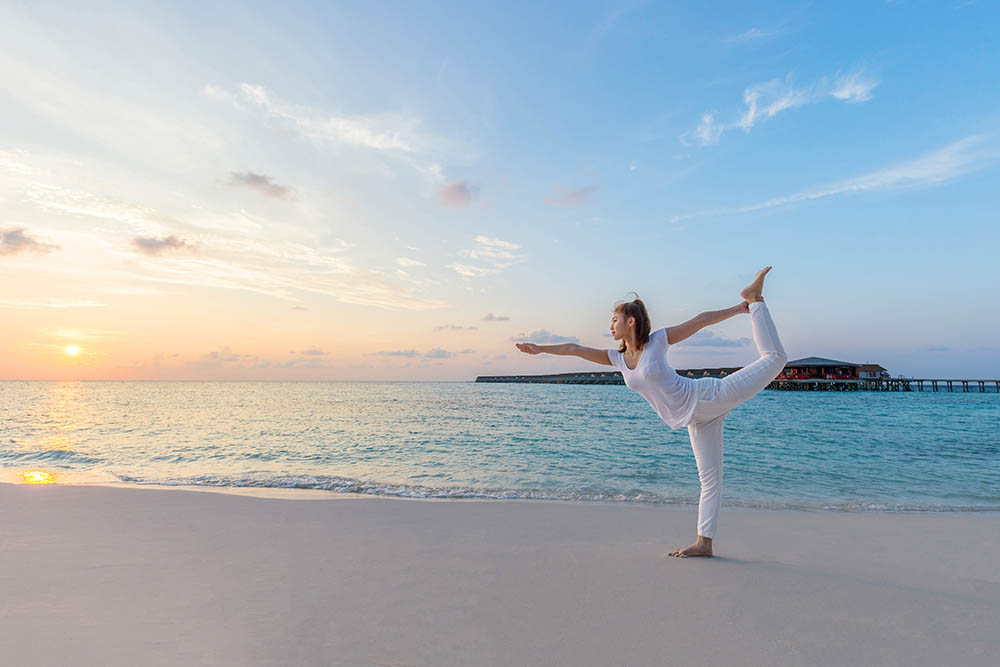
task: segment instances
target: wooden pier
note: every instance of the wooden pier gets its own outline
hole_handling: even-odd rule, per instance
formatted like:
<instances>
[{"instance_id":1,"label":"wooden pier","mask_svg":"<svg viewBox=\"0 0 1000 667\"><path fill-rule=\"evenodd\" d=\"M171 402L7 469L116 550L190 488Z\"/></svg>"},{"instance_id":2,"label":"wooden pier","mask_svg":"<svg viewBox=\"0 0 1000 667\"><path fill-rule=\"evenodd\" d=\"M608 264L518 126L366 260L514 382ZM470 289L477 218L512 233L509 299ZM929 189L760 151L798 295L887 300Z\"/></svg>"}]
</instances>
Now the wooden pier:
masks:
<instances>
[{"instance_id":1,"label":"wooden pier","mask_svg":"<svg viewBox=\"0 0 1000 667\"><path fill-rule=\"evenodd\" d=\"M778 390L833 391L884 391L888 392L937 391L972 393L1000 393L1000 380L964 379L887 378L888 377L859 379L776 379L766 388ZM542 375L478 376L475 382L570 384L593 384L620 385L624 384L620 371L604 372L565 373ZM722 377L715 374L707 373L700 369L696 372L681 368L677 373L689 377Z\"/></svg>"}]
</instances>

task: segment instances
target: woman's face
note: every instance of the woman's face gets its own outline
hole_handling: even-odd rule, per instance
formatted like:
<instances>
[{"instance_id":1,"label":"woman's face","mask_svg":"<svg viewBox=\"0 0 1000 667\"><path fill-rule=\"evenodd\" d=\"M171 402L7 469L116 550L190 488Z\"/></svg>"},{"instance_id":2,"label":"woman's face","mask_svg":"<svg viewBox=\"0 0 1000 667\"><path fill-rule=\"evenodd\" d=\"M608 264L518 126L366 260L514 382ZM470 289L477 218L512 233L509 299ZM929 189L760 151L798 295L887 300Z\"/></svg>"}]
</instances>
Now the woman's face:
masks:
<instances>
[{"instance_id":1,"label":"woman's face","mask_svg":"<svg viewBox=\"0 0 1000 667\"><path fill-rule=\"evenodd\" d=\"M634 318L625 318L622 312L616 311L612 314L610 329L614 340L620 340L626 336L628 331L634 327Z\"/></svg>"}]
</instances>

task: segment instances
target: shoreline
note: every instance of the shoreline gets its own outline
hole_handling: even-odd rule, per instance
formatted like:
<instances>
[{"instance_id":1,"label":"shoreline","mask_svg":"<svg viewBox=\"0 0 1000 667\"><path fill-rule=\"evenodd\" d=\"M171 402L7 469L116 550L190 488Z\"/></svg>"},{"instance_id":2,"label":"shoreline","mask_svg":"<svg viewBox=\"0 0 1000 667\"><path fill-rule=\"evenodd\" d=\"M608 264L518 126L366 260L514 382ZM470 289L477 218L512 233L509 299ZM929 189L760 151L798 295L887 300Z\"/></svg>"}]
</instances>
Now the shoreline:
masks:
<instances>
[{"instance_id":1,"label":"shoreline","mask_svg":"<svg viewBox=\"0 0 1000 667\"><path fill-rule=\"evenodd\" d=\"M698 499L670 502L631 500L627 499L496 496L430 496L342 491L329 489L280 486L237 486L206 484L170 484L123 481L108 478L104 474L73 471L59 472L60 481L49 483L31 483L20 480L24 470L11 468L0 468L0 484L19 486L72 486L195 491L254 497L295 500L325 500L371 498L382 498L398 500L490 502L507 501L593 505L611 505L689 508L697 510ZM889 507L880 502L846 502L841 505L820 505L775 501L752 501L723 499L723 510L728 511L791 511L848 514L969 514L973 515L994 514L1000 515L1000 507L964 507L960 506L916 507L911 506ZM390 486L406 486L404 483Z\"/></svg>"}]
</instances>

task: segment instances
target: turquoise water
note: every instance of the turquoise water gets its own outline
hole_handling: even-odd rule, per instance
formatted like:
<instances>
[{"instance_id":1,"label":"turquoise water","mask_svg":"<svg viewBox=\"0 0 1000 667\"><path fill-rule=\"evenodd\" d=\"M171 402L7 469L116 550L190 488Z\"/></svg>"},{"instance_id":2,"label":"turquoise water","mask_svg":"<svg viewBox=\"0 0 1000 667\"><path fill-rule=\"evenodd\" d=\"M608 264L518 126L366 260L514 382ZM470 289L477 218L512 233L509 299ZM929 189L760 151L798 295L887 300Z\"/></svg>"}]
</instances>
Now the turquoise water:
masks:
<instances>
[{"instance_id":1,"label":"turquoise water","mask_svg":"<svg viewBox=\"0 0 1000 667\"><path fill-rule=\"evenodd\" d=\"M73 382L0 382L0 468L13 475L30 470L92 474L121 482L212 486L314 488L360 493L420 497L484 497L656 503L696 503L699 492L697 473L686 430L671 431L641 398L623 386L409 382ZM730 412L725 429L724 505L824 508L844 510L1000 510L1000 395L972 393L783 392L767 390Z\"/></svg>"}]
</instances>

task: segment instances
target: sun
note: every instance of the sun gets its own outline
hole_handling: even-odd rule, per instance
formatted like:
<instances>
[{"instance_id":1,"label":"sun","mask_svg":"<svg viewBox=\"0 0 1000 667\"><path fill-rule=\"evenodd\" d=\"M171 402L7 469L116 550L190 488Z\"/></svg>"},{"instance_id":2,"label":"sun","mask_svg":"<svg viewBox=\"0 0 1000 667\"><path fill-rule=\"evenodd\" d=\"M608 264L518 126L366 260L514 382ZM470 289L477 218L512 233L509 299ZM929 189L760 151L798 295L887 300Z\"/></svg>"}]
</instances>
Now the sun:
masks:
<instances>
[{"instance_id":1,"label":"sun","mask_svg":"<svg viewBox=\"0 0 1000 667\"><path fill-rule=\"evenodd\" d=\"M79 347L74 345L70 345L65 348L65 354L72 356L76 356L79 352Z\"/></svg>"}]
</instances>

